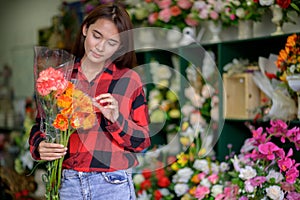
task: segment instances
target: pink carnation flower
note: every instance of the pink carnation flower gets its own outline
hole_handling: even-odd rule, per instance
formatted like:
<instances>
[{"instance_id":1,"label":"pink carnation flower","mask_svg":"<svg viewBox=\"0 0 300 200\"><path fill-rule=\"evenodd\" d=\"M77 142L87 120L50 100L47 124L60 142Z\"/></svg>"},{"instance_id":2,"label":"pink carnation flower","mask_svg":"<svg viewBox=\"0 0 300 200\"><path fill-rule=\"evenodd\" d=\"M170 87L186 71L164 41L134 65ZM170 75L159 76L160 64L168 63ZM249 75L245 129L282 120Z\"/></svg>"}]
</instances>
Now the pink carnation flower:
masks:
<instances>
[{"instance_id":1,"label":"pink carnation flower","mask_svg":"<svg viewBox=\"0 0 300 200\"><path fill-rule=\"evenodd\" d=\"M45 96L49 94L53 91L63 91L67 88L68 84L68 82L64 77L62 72L54 69L54 68L51 67L47 69L42 71L39 75L39 77L36 82L36 87L37 91L41 96Z\"/></svg>"}]
</instances>

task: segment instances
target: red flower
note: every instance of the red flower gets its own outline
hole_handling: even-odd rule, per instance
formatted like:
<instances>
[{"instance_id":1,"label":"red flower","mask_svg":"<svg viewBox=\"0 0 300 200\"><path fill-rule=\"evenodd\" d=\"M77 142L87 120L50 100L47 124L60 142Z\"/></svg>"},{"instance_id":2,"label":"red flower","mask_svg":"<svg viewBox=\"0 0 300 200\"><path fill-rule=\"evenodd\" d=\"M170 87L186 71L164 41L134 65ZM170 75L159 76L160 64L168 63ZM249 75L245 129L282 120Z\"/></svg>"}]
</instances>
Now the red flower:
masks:
<instances>
[{"instance_id":1,"label":"red flower","mask_svg":"<svg viewBox=\"0 0 300 200\"><path fill-rule=\"evenodd\" d=\"M276 3L281 7L284 9L288 8L290 6L291 2L291 0L276 0Z\"/></svg>"},{"instance_id":2,"label":"red flower","mask_svg":"<svg viewBox=\"0 0 300 200\"><path fill-rule=\"evenodd\" d=\"M145 169L142 171L142 175L146 178L144 179L149 179L151 176L151 170L149 169Z\"/></svg>"},{"instance_id":3,"label":"red flower","mask_svg":"<svg viewBox=\"0 0 300 200\"><path fill-rule=\"evenodd\" d=\"M162 197L162 195L160 191L159 190L155 190L154 193L154 199L156 200L160 200Z\"/></svg>"},{"instance_id":4,"label":"red flower","mask_svg":"<svg viewBox=\"0 0 300 200\"><path fill-rule=\"evenodd\" d=\"M166 176L159 178L157 184L159 187L165 188L169 186L170 185L170 181L168 177Z\"/></svg>"},{"instance_id":5,"label":"red flower","mask_svg":"<svg viewBox=\"0 0 300 200\"><path fill-rule=\"evenodd\" d=\"M148 179L144 181L141 183L141 189L144 190L150 189L152 186L152 184L150 180Z\"/></svg>"}]
</instances>

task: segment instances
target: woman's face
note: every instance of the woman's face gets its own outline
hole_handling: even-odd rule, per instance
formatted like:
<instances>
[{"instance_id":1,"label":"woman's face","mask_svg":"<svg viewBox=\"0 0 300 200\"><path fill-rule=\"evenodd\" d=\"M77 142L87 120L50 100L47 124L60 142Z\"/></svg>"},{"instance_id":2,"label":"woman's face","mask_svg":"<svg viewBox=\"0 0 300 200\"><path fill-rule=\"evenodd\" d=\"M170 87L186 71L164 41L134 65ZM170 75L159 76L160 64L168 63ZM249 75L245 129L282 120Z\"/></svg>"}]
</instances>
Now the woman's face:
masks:
<instances>
[{"instance_id":1,"label":"woman's face","mask_svg":"<svg viewBox=\"0 0 300 200\"><path fill-rule=\"evenodd\" d=\"M84 45L85 51L85 57L94 63L104 64L106 60L107 60L117 51L120 46L120 36L118 32L118 30L114 23L109 20L105 19L98 19L95 23L90 25L88 28L85 25L83 28L83 34L86 38L85 39Z\"/></svg>"}]
</instances>

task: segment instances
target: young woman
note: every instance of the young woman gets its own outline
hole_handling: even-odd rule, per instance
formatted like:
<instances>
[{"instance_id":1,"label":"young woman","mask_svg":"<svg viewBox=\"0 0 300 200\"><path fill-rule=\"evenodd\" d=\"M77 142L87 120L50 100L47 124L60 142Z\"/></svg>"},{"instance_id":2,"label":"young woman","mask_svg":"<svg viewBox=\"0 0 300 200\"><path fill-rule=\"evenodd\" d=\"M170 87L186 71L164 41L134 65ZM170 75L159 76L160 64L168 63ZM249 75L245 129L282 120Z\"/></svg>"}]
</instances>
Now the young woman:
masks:
<instances>
[{"instance_id":1,"label":"young woman","mask_svg":"<svg viewBox=\"0 0 300 200\"><path fill-rule=\"evenodd\" d=\"M73 53L77 58L72 75L72 81L80 89L93 98L95 108L98 121L96 126L86 131L78 131L72 134L69 141L68 147L64 147L59 144L45 142L45 133L40 131L39 118L32 128L29 142L33 158L50 161L66 156L63 163L62 183L60 190L60 199L64 200L95 199L135 199L135 193L131 177L130 168L137 165L136 153L141 151L150 145L150 141L148 129L148 111L142 83L137 73L130 69L135 65L135 55L133 48L132 24L129 16L122 6L115 4L104 4L94 9L84 20L74 46Z\"/></svg>"}]
</instances>

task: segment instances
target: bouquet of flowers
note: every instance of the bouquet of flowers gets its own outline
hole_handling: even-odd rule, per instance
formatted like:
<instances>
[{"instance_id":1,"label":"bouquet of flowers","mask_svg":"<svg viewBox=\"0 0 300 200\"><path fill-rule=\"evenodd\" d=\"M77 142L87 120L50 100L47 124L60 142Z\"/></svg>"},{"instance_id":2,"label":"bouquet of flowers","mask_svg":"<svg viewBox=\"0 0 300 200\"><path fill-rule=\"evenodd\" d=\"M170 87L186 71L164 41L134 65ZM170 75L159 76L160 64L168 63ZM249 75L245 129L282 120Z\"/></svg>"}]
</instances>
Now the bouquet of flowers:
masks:
<instances>
[{"instance_id":1,"label":"bouquet of flowers","mask_svg":"<svg viewBox=\"0 0 300 200\"><path fill-rule=\"evenodd\" d=\"M225 6L225 10L224 14L223 21L226 25L237 25L239 20L245 20L260 21L263 14L264 14L264 10L262 6L255 0L234 0L232 1L228 1L226 5Z\"/></svg>"},{"instance_id":2,"label":"bouquet of flowers","mask_svg":"<svg viewBox=\"0 0 300 200\"><path fill-rule=\"evenodd\" d=\"M276 64L281 74L281 80L286 80L286 75L300 74L300 35L295 34L291 34L293 35L288 36L284 49L280 50Z\"/></svg>"},{"instance_id":3,"label":"bouquet of flowers","mask_svg":"<svg viewBox=\"0 0 300 200\"><path fill-rule=\"evenodd\" d=\"M148 21L149 25L159 27L167 28L171 28L175 26L182 30L184 28L187 26L196 26L198 23L197 16L195 13L191 12L191 10L193 6L193 1L191 0L149 0L145 1L149 4L149 8L151 7L150 13L148 17Z\"/></svg>"},{"instance_id":4,"label":"bouquet of flowers","mask_svg":"<svg viewBox=\"0 0 300 200\"><path fill-rule=\"evenodd\" d=\"M76 89L75 85L69 81L73 66L74 57L63 50L51 50L45 47L35 47L35 63L34 70L36 79L35 82L36 95L38 108L42 119L41 131L46 134L46 141L59 143L67 147L70 135L76 130L80 128L84 130L91 128L94 124L96 120L94 112L91 98L89 97L80 90ZM58 192L61 180L62 164L64 157L53 161L46 162L47 173L44 177L44 181L46 182L46 198L51 200L55 199L59 199Z\"/></svg>"}]
</instances>

